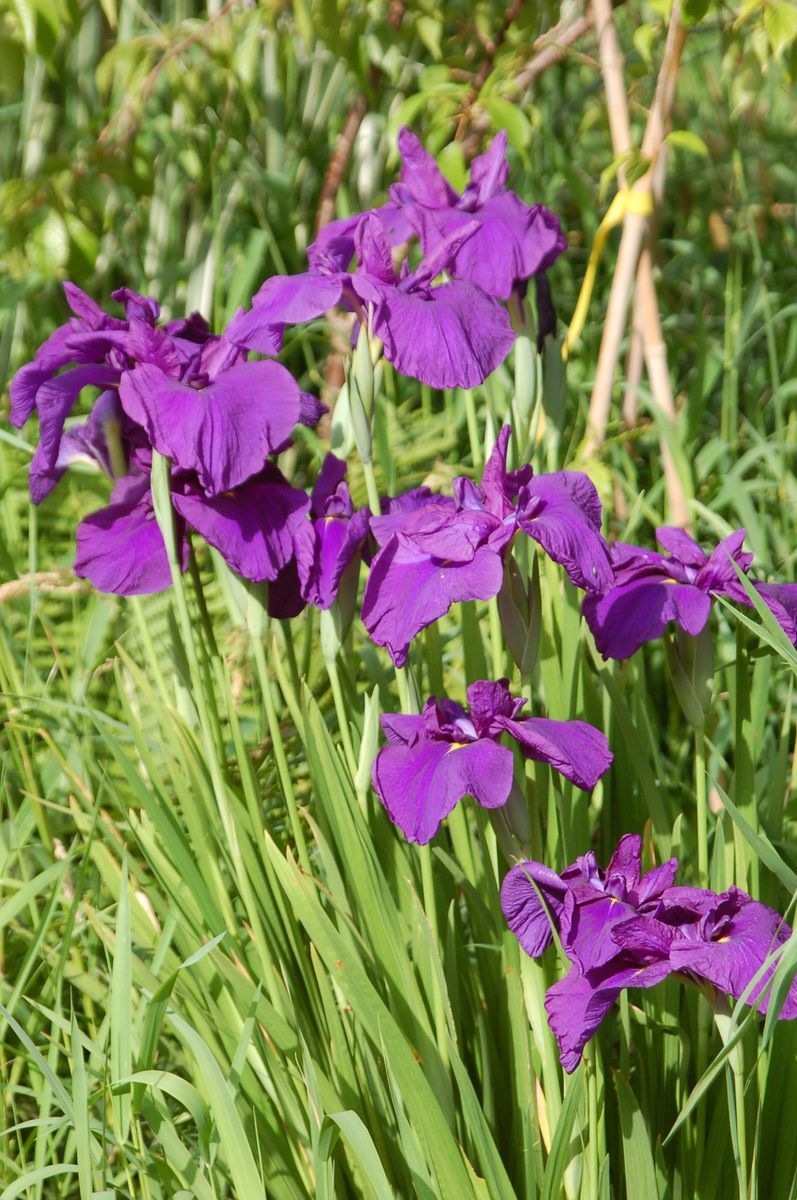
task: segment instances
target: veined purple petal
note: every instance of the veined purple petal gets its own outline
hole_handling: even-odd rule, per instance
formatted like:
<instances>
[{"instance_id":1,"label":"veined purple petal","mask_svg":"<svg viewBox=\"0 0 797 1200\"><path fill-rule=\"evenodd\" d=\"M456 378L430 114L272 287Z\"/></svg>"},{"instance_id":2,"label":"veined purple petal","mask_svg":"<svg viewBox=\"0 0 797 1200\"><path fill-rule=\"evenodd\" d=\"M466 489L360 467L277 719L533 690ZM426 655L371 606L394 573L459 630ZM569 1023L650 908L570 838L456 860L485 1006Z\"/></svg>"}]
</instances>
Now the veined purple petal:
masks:
<instances>
[{"instance_id":1,"label":"veined purple petal","mask_svg":"<svg viewBox=\"0 0 797 1200\"><path fill-rule=\"evenodd\" d=\"M706 593L689 584L680 584L664 579L644 579L616 587L601 596L589 595L583 600L582 611L600 652L604 658L625 659L631 656L646 642L661 637L669 621L675 621L688 633L695 636L704 628L710 614L711 600Z\"/></svg>"},{"instance_id":2,"label":"veined purple petal","mask_svg":"<svg viewBox=\"0 0 797 1200\"><path fill-rule=\"evenodd\" d=\"M74 360L69 343L80 328L80 323L74 319L66 324L57 328L39 348L33 361L21 367L12 380L10 386L11 407L10 418L12 425L22 428L36 407L36 397L39 389L45 381L53 377L59 369Z\"/></svg>"},{"instance_id":3,"label":"veined purple petal","mask_svg":"<svg viewBox=\"0 0 797 1200\"><path fill-rule=\"evenodd\" d=\"M533 469L529 464L511 472L506 471L506 461L511 432L510 425L504 425L500 431L483 471L481 487L487 508L503 519L514 507L522 489L531 483L533 476ZM598 510L597 529L600 530L600 502L598 499Z\"/></svg>"},{"instance_id":4,"label":"veined purple petal","mask_svg":"<svg viewBox=\"0 0 797 1200\"><path fill-rule=\"evenodd\" d=\"M732 595L741 588L733 564L734 560L745 573L750 568L753 556L749 553L743 553L741 549L747 532L743 529L734 532L719 543L712 553L706 564L697 575L696 584L705 590L722 594L728 592Z\"/></svg>"},{"instance_id":5,"label":"veined purple petal","mask_svg":"<svg viewBox=\"0 0 797 1200\"><path fill-rule=\"evenodd\" d=\"M599 1027L603 1019L620 995L622 988L617 986L604 987L597 990L574 965L569 974L549 988L545 998L545 1006L549 1024L558 1042L560 1062L567 1073L572 1074L577 1068L581 1060L584 1048Z\"/></svg>"},{"instance_id":6,"label":"veined purple petal","mask_svg":"<svg viewBox=\"0 0 797 1200\"><path fill-rule=\"evenodd\" d=\"M346 274L325 275L315 271L293 276L275 276L265 282L253 299L252 309L233 318L226 331L229 341L267 355L277 354L281 349L284 326L291 324L300 324L317 318L340 302Z\"/></svg>"},{"instance_id":7,"label":"veined purple petal","mask_svg":"<svg viewBox=\"0 0 797 1200\"><path fill-rule=\"evenodd\" d=\"M181 495L175 491L172 498L175 509L211 546L215 547L235 571L251 581L274 580L293 556L295 529L298 524L305 525L309 502L306 494L286 484L267 479L249 481L231 492L211 497L188 493Z\"/></svg>"},{"instance_id":8,"label":"veined purple petal","mask_svg":"<svg viewBox=\"0 0 797 1200\"><path fill-rule=\"evenodd\" d=\"M355 249L358 260L358 272L363 272L388 285L393 285L398 281L388 240L380 220L374 214L366 214L357 226L355 233Z\"/></svg>"},{"instance_id":9,"label":"veined purple petal","mask_svg":"<svg viewBox=\"0 0 797 1200\"><path fill-rule=\"evenodd\" d=\"M425 735L426 731L426 724L423 716L415 714L386 714L382 715L380 719L383 731L389 743L398 746L404 746L412 744Z\"/></svg>"},{"instance_id":10,"label":"veined purple petal","mask_svg":"<svg viewBox=\"0 0 797 1200\"><path fill-rule=\"evenodd\" d=\"M97 364L89 364L76 367L60 375L44 381L38 389L36 401L39 412L41 465L52 470L56 463L65 422L83 388L89 386L103 388L118 381L120 372L112 367Z\"/></svg>"},{"instance_id":11,"label":"veined purple petal","mask_svg":"<svg viewBox=\"0 0 797 1200\"><path fill-rule=\"evenodd\" d=\"M89 295L71 281L64 281L63 286L64 293L70 308L86 329L95 330L106 328L124 328L124 322L105 313Z\"/></svg>"},{"instance_id":12,"label":"veined purple petal","mask_svg":"<svg viewBox=\"0 0 797 1200\"><path fill-rule=\"evenodd\" d=\"M612 855L605 872L607 881L611 879L620 879L624 892L629 892L639 884L641 873L641 861L642 839L639 834L626 834L621 837Z\"/></svg>"},{"instance_id":13,"label":"veined purple petal","mask_svg":"<svg viewBox=\"0 0 797 1200\"><path fill-rule=\"evenodd\" d=\"M329 608L336 600L342 576L360 550L368 532L369 524L369 513L367 509L361 509L350 517L339 515L330 515L318 519L315 523L312 560L308 559L305 542L297 552L297 559L303 594L307 602L323 610Z\"/></svg>"},{"instance_id":14,"label":"veined purple petal","mask_svg":"<svg viewBox=\"0 0 797 1200\"><path fill-rule=\"evenodd\" d=\"M516 698L511 695L508 685L508 679L504 678L497 681L476 681L467 687L467 698L472 717L480 736L498 737L504 726L499 718L515 719L526 703L525 698Z\"/></svg>"},{"instance_id":15,"label":"veined purple petal","mask_svg":"<svg viewBox=\"0 0 797 1200\"><path fill-rule=\"evenodd\" d=\"M797 584L754 583L754 587L761 596L792 643L797 644ZM749 600L745 594L745 603L750 604Z\"/></svg>"},{"instance_id":16,"label":"veined purple petal","mask_svg":"<svg viewBox=\"0 0 797 1200\"><path fill-rule=\"evenodd\" d=\"M446 180L433 157L423 146L418 138L406 127L401 128L398 138L398 147L402 158L401 183L413 200L422 205L434 208L451 206L456 200L457 196Z\"/></svg>"},{"instance_id":17,"label":"veined purple petal","mask_svg":"<svg viewBox=\"0 0 797 1200\"><path fill-rule=\"evenodd\" d=\"M120 595L147 594L164 590L171 585L171 575L165 546L153 511L148 478L124 478L113 491L110 505L86 517L78 527L76 535L77 553L74 570L78 577L88 579L100 591ZM181 535L183 570L187 566L189 547Z\"/></svg>"},{"instance_id":18,"label":"veined purple petal","mask_svg":"<svg viewBox=\"0 0 797 1200\"><path fill-rule=\"evenodd\" d=\"M666 551L670 555L683 564L698 570L704 566L708 560L706 555L698 543L682 527L658 527L655 531L656 540Z\"/></svg>"},{"instance_id":19,"label":"veined purple petal","mask_svg":"<svg viewBox=\"0 0 797 1200\"><path fill-rule=\"evenodd\" d=\"M390 246L398 246L414 237L414 227L408 218L407 206L411 201L406 189L400 184L390 188L392 197L401 196L401 202L394 198L377 208L330 222L320 230L315 240L308 248L308 261L314 270L347 272L355 253L355 236L360 223L370 216L378 220Z\"/></svg>"},{"instance_id":20,"label":"veined purple petal","mask_svg":"<svg viewBox=\"0 0 797 1200\"><path fill-rule=\"evenodd\" d=\"M322 416L329 411L328 407L310 393L300 390L299 395L299 410L298 423L310 428L314 428Z\"/></svg>"},{"instance_id":21,"label":"veined purple petal","mask_svg":"<svg viewBox=\"0 0 797 1200\"><path fill-rule=\"evenodd\" d=\"M521 493L518 526L530 537L537 541L549 557L562 565L575 585L588 591L604 591L614 580L608 547L600 532L600 501L594 486L587 476L579 472L562 471L546 475L535 475Z\"/></svg>"},{"instance_id":22,"label":"veined purple petal","mask_svg":"<svg viewBox=\"0 0 797 1200\"><path fill-rule=\"evenodd\" d=\"M455 501L449 496L434 495L424 488L420 488L391 499L389 503L389 511L378 517L374 516L371 520L371 531L380 547L384 547L396 533L404 532L411 537L415 530L429 528L429 522L436 520L439 526L456 517L457 509Z\"/></svg>"},{"instance_id":23,"label":"veined purple petal","mask_svg":"<svg viewBox=\"0 0 797 1200\"><path fill-rule=\"evenodd\" d=\"M558 929L567 886L560 876L543 864L531 860L514 866L506 875L501 887L501 906L509 927L518 939L525 952L534 958L540 956L552 941L551 927Z\"/></svg>"},{"instance_id":24,"label":"veined purple petal","mask_svg":"<svg viewBox=\"0 0 797 1200\"><path fill-rule=\"evenodd\" d=\"M515 337L504 309L481 290L468 283L450 282L429 289L428 294L407 292L363 277L356 280L357 291L361 298L374 304L373 331L384 342L385 356L400 372L436 388L459 386L469 388L481 383L506 357Z\"/></svg>"},{"instance_id":25,"label":"veined purple petal","mask_svg":"<svg viewBox=\"0 0 797 1200\"><path fill-rule=\"evenodd\" d=\"M469 794L485 807L492 808L505 804L512 785L513 765L511 752L491 741L480 741L461 744L425 739L409 746L386 745L378 754L373 767L373 784L390 817L402 830L410 841L425 844L435 835L441 822L464 795Z\"/></svg>"},{"instance_id":26,"label":"veined purple petal","mask_svg":"<svg viewBox=\"0 0 797 1200\"><path fill-rule=\"evenodd\" d=\"M363 622L371 638L376 644L385 646L398 667L405 663L410 643L418 632L446 613L454 602L490 598L499 592L503 576L501 557L486 546L478 547L470 562L450 565L422 554L399 536L394 536L375 556L366 586L361 613Z\"/></svg>"},{"instance_id":27,"label":"veined purple petal","mask_svg":"<svg viewBox=\"0 0 797 1200\"><path fill-rule=\"evenodd\" d=\"M289 619L298 615L305 608L305 602L301 594L300 582L297 571L295 559L291 559L281 569L274 580L269 583L268 588L267 609L270 616L277 619Z\"/></svg>"},{"instance_id":28,"label":"veined purple petal","mask_svg":"<svg viewBox=\"0 0 797 1200\"><path fill-rule=\"evenodd\" d=\"M154 447L185 470L196 470L205 492L214 495L236 487L263 469L268 455L288 437L299 417L299 388L290 374L279 363L260 361L235 365L199 390L173 380L152 364L143 364L123 376L120 391L123 407L130 417L145 427Z\"/></svg>"},{"instance_id":29,"label":"veined purple petal","mask_svg":"<svg viewBox=\"0 0 797 1200\"><path fill-rule=\"evenodd\" d=\"M613 757L604 734L583 721L560 721L544 718L527 718L523 721L499 717L500 724L517 740L523 755L536 761L546 762L566 778L584 790L592 789L611 764Z\"/></svg>"},{"instance_id":30,"label":"veined purple petal","mask_svg":"<svg viewBox=\"0 0 797 1200\"><path fill-rule=\"evenodd\" d=\"M578 1067L586 1044L594 1034L623 989L629 987L650 988L665 979L672 969L666 961L640 966L618 964L614 970L607 968L605 975L595 972L584 974L575 965L566 977L553 985L546 994L545 1004L550 1026L556 1037L560 1051L560 1060L566 1072L571 1073Z\"/></svg>"},{"instance_id":31,"label":"veined purple petal","mask_svg":"<svg viewBox=\"0 0 797 1200\"><path fill-rule=\"evenodd\" d=\"M475 205L482 206L497 192L503 191L508 173L508 164L506 157L507 136L505 130L501 130L494 138L488 150L472 160L470 168L470 181L465 193L472 193Z\"/></svg>"},{"instance_id":32,"label":"veined purple petal","mask_svg":"<svg viewBox=\"0 0 797 1200\"><path fill-rule=\"evenodd\" d=\"M424 252L431 252L438 243L470 220L476 219L480 228L458 252L451 268L455 277L475 284L490 295L502 300L509 300L518 280L524 281L551 266L567 246L559 221L549 210L540 205L528 207L512 191L504 191L488 200L475 212L462 205L445 210L416 209L412 215L418 227Z\"/></svg>"},{"instance_id":33,"label":"veined purple petal","mask_svg":"<svg viewBox=\"0 0 797 1200\"><path fill-rule=\"evenodd\" d=\"M773 909L734 888L716 898L715 910L728 909L728 914L712 927L712 912L707 913L700 921L695 932L684 930L684 936L675 936L670 953L673 970L690 972L708 980L719 990L739 999L770 955L790 937L791 929ZM774 972L774 965L766 971L748 999L749 1004L766 1013L769 995L761 996ZM790 990L780 1017L787 1019L797 1017L797 980Z\"/></svg>"},{"instance_id":34,"label":"veined purple petal","mask_svg":"<svg viewBox=\"0 0 797 1200\"><path fill-rule=\"evenodd\" d=\"M585 972L604 966L618 955L618 947L612 932L620 924L636 916L635 906L589 885L573 884L565 895L560 921L560 933L562 944L569 958Z\"/></svg>"},{"instance_id":35,"label":"veined purple petal","mask_svg":"<svg viewBox=\"0 0 797 1200\"><path fill-rule=\"evenodd\" d=\"M62 433L56 464L50 468L40 442L35 452L30 466L29 487L32 501L36 504L41 503L57 484L69 466L78 461L92 462L112 478L113 474L107 442L107 432L110 425L117 425L124 438L122 415L117 390L113 388L101 393L94 405L87 421L73 424Z\"/></svg>"},{"instance_id":36,"label":"veined purple petal","mask_svg":"<svg viewBox=\"0 0 797 1200\"><path fill-rule=\"evenodd\" d=\"M114 300L124 305L128 322L135 318L140 319L152 325L158 320L161 311L159 302L153 298L144 296L125 286L115 290L111 295Z\"/></svg>"},{"instance_id":37,"label":"veined purple petal","mask_svg":"<svg viewBox=\"0 0 797 1200\"><path fill-rule=\"evenodd\" d=\"M346 462L331 453L327 453L322 464L311 493L311 512L314 517L319 518L326 515L326 502L334 496L339 486L345 479L347 468Z\"/></svg>"}]
</instances>

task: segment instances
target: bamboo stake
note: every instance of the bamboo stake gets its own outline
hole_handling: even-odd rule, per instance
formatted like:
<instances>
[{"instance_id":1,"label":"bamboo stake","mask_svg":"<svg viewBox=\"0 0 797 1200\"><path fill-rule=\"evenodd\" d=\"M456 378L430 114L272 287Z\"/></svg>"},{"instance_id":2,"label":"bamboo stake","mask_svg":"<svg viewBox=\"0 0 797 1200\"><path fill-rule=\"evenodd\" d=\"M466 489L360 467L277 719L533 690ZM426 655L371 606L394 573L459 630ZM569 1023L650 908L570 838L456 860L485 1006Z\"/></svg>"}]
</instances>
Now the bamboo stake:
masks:
<instances>
[{"instance_id":1,"label":"bamboo stake","mask_svg":"<svg viewBox=\"0 0 797 1200\"><path fill-rule=\"evenodd\" d=\"M654 403L666 420L674 420L675 412L653 273L649 218L636 211L627 211L609 301L590 407L586 454L596 453L603 441L609 414L612 389L632 292L636 281L636 295L629 360L633 384L645 361ZM685 33L677 3L673 10L665 50L642 143L642 154L651 161L647 173L633 185L632 191L651 193L655 212L663 196L666 159L665 137L669 127ZM614 154L627 155L632 147L629 110L623 75L623 58L612 16L611 0L592 0ZM661 450L670 507L670 520L684 526L689 522L688 501L668 448L662 437ZM623 165L617 172L621 187L625 187L625 170Z\"/></svg>"}]
</instances>

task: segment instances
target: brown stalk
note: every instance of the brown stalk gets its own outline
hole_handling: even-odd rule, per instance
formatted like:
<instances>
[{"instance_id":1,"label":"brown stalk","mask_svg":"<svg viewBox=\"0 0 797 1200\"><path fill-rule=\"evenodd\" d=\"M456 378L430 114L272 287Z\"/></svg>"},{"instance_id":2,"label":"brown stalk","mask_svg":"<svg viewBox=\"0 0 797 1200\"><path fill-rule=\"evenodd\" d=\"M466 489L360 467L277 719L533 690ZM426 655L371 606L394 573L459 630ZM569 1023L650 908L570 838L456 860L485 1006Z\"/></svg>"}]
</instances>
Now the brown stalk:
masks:
<instances>
[{"instance_id":1,"label":"brown stalk","mask_svg":"<svg viewBox=\"0 0 797 1200\"><path fill-rule=\"evenodd\" d=\"M32 588L40 592L83 593L90 591L92 586L79 580L69 573L58 571L43 571L30 575L23 576L18 579L7 581L0 585L0 603L21 598L29 594Z\"/></svg>"},{"instance_id":2,"label":"brown stalk","mask_svg":"<svg viewBox=\"0 0 797 1200\"><path fill-rule=\"evenodd\" d=\"M635 280L637 285L634 321L639 340L635 349L632 335L633 370L638 371L639 345L647 369L654 403L666 419L672 420L675 414L654 281L649 235L649 218L630 211L624 217L622 235L609 299L590 406L586 455L595 454L604 440L615 374ZM655 207L660 204L664 186L665 140L669 127L678 72L686 32L680 21L680 9L675 3L654 96L643 137L641 153L651 163L644 176L633 185L634 192L650 192ZM626 154L631 150L630 121L623 74L623 59L613 20L610 0L592 0L606 94L614 154ZM688 503L667 447L662 438L662 457L673 522L684 525L689 521ZM625 171L618 171L621 186L625 185Z\"/></svg>"},{"instance_id":3,"label":"brown stalk","mask_svg":"<svg viewBox=\"0 0 797 1200\"><path fill-rule=\"evenodd\" d=\"M355 99L339 134L325 174L316 214L315 231L317 235L323 227L330 223L335 215L336 196L350 159L357 134L368 109L367 97L362 93L357 93Z\"/></svg>"},{"instance_id":4,"label":"brown stalk","mask_svg":"<svg viewBox=\"0 0 797 1200\"><path fill-rule=\"evenodd\" d=\"M566 18L535 40L532 47L533 56L515 77L510 91L501 94L507 99L517 101L528 88L532 86L543 72L566 57L571 48L593 25L592 11L588 11L573 19ZM458 138L465 127L469 128L468 136L463 139L463 150L467 160L478 152L481 136L490 126L488 115L477 110L476 105L481 88L488 75L484 76L477 88L472 89L463 107L457 131Z\"/></svg>"}]
</instances>

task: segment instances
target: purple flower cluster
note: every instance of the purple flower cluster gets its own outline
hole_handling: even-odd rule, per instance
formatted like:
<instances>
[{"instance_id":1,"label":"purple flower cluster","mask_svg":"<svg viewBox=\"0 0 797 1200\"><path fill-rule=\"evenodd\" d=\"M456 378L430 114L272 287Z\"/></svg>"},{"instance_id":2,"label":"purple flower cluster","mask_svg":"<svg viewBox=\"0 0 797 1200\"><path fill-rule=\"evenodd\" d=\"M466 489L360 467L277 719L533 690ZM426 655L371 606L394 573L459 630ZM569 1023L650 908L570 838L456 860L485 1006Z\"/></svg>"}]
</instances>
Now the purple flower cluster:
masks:
<instances>
[{"instance_id":1,"label":"purple flower cluster","mask_svg":"<svg viewBox=\"0 0 797 1200\"><path fill-rule=\"evenodd\" d=\"M663 527L656 530L656 537L665 554L618 542L611 546L612 581L610 586L585 597L582 610L602 657L622 660L631 656L646 642L662 636L669 622L674 622L689 635L697 636L707 624L713 597L720 596L750 606L751 602L737 575L734 564L747 575L753 556L741 550L746 534L740 529L721 541L709 556L682 528ZM797 642L797 584L769 584L755 582L754 586L792 642Z\"/></svg>"},{"instance_id":2,"label":"purple flower cluster","mask_svg":"<svg viewBox=\"0 0 797 1200\"><path fill-rule=\"evenodd\" d=\"M590 790L609 767L613 758L603 734L584 722L518 716L527 701L511 696L506 678L496 682L478 681L467 688L469 711L449 699L429 698L421 715L385 714L381 723L389 744L375 757L372 774L374 787L389 815L411 842L426 843L436 834L441 822L467 793L488 810L506 805L513 783L513 752L498 740L506 733L525 757L548 764L582 789Z\"/></svg>"},{"instance_id":3,"label":"purple flower cluster","mask_svg":"<svg viewBox=\"0 0 797 1200\"><path fill-rule=\"evenodd\" d=\"M565 249L565 240L556 217L540 205L528 206L507 188L506 135L498 134L487 153L473 160L469 185L459 197L415 136L403 128L398 139L403 161L400 182L391 188L389 202L380 208L330 223L308 251L309 271L295 276L278 276L267 280L253 299L252 309L233 320L229 336L242 346L271 355L280 351L285 325L310 321L334 305L343 304L365 321L370 336L381 341L386 359L399 371L433 387L475 387L503 360L515 339L506 311L498 301L509 299L513 292L524 292L529 279L546 270ZM390 249L418 236L423 258L413 271L405 261L397 272ZM445 272L447 282L434 282Z\"/></svg>"},{"instance_id":4,"label":"purple flower cluster","mask_svg":"<svg viewBox=\"0 0 797 1200\"><path fill-rule=\"evenodd\" d=\"M599 868L591 850L559 875L539 862L523 862L510 869L501 888L501 903L508 925L530 957L539 957L551 942L554 928L571 965L569 973L550 988L545 1001L549 1022L559 1044L561 1064L570 1073L578 1066L585 1046L624 988L649 988L674 974L699 983L706 983L738 1000L742 997L774 951L787 941L792 931L776 912L733 886L721 895L700 887L674 886L678 863L674 858L642 876L640 836L622 836L605 870ZM769 998L767 988L776 967L771 962L761 974L747 997L747 1002L766 1013ZM785 1019L797 1018L797 984L794 980L779 1016Z\"/></svg>"},{"instance_id":5,"label":"purple flower cluster","mask_svg":"<svg viewBox=\"0 0 797 1200\"><path fill-rule=\"evenodd\" d=\"M165 546L154 513L149 477L153 450L171 459L171 484L183 565L188 559L188 529L197 532L248 580L277 582L293 561L296 532L310 507L306 494L292 487L268 458L286 446L298 421L314 425L322 411L318 402L301 391L289 372L275 361L247 361L246 353L224 336L212 335L201 316L158 326L159 305L124 288L113 295L125 307L125 318L109 316L72 283L64 287L74 316L49 337L30 364L19 371L12 384L12 421L21 427L35 409L40 419L40 440L31 465L30 490L35 503L45 499L72 461L88 457L115 480L109 505L85 519L77 530L76 574L90 579L100 590L126 595L161 590L170 584L170 570ZM86 421L66 428L66 421L85 386L101 390Z\"/></svg>"},{"instance_id":6,"label":"purple flower cluster","mask_svg":"<svg viewBox=\"0 0 797 1200\"><path fill-rule=\"evenodd\" d=\"M123 288L112 294L124 307L124 317L110 315L71 282L64 287L73 316L50 336L12 382L12 422L20 427L37 411L41 437L31 465L30 490L34 503L41 503L76 459L89 459L115 481L109 505L85 519L78 530L75 570L102 590L127 595L167 588L172 574L156 518L149 483L153 450L168 458L179 555L186 566L192 530L219 551L235 572L252 581L269 581L269 607L283 617L298 612L306 602L329 608L345 575L351 607L358 560L369 529L366 512L354 513L340 464L328 461L310 498L287 482L272 460L288 443L297 423L314 424L323 409L277 361L249 360L249 352L279 354L286 325L310 321L338 303L353 311L396 369L435 387L475 386L504 359L515 337L502 302L555 260L566 245L556 218L538 205L528 207L506 187L505 136L498 135L487 154L474 161L469 186L457 197L415 137L404 129L399 137L404 167L387 205L328 226L308 252L308 272L266 280L248 312L239 311L221 335L214 335L201 316L161 324L158 302ZM417 237L423 257L415 268L395 268L391 247ZM85 388L98 391L87 420L69 421ZM434 616L427 616L404 636L405 643ZM390 503L388 519L407 505L401 500ZM492 250L503 246L499 267ZM439 601L426 608L440 616ZM380 588L371 586L369 606ZM501 523L492 511L487 523Z\"/></svg>"},{"instance_id":7,"label":"purple flower cluster","mask_svg":"<svg viewBox=\"0 0 797 1200\"><path fill-rule=\"evenodd\" d=\"M600 533L601 504L593 484L584 473L564 471L535 476L529 466L510 473L505 468L511 428L503 427L479 485L462 476L454 480L452 497L432 495L422 489L391 505L388 513L370 522L379 549L373 560L363 600L362 619L374 643L386 646L396 665L404 665L413 636L443 615L457 601L490 599L499 592L503 579L503 559L517 530L534 539L553 560L563 565L574 585L590 590L608 586L612 578L608 548Z\"/></svg>"}]
</instances>

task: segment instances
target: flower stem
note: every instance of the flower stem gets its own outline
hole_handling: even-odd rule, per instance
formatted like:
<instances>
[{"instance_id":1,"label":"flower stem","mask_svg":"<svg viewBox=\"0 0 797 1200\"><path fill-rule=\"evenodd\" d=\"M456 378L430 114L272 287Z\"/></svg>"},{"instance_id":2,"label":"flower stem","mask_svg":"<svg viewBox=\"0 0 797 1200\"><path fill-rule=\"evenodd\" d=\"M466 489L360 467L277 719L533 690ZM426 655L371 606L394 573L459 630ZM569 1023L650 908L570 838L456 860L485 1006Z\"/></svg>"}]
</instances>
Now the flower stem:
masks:
<instances>
[{"instance_id":1,"label":"flower stem","mask_svg":"<svg viewBox=\"0 0 797 1200\"><path fill-rule=\"evenodd\" d=\"M589 1133L587 1151L587 1177L585 1193L589 1200L598 1200L599 1152L598 1122L597 1109L597 1064L594 1057L596 1048L594 1044L589 1047L589 1053L585 1055L585 1066L587 1070L588 1110L588 1129Z\"/></svg>"},{"instance_id":2,"label":"flower stem","mask_svg":"<svg viewBox=\"0 0 797 1200\"><path fill-rule=\"evenodd\" d=\"M310 873L310 862L305 838L299 815L283 741L271 688L271 680L268 673L262 638L252 637L252 644L258 678L266 715L268 729L281 786L286 804L293 837L301 866L306 872Z\"/></svg>"},{"instance_id":3,"label":"flower stem","mask_svg":"<svg viewBox=\"0 0 797 1200\"><path fill-rule=\"evenodd\" d=\"M698 883L701 887L708 887L708 814L706 780L705 737L705 729L695 729L695 753L694 757L697 835Z\"/></svg>"},{"instance_id":4,"label":"flower stem","mask_svg":"<svg viewBox=\"0 0 797 1200\"><path fill-rule=\"evenodd\" d=\"M377 516L381 515L381 506L378 487L377 485L373 461L369 460L362 460L367 492L368 502L372 515Z\"/></svg>"},{"instance_id":5,"label":"flower stem","mask_svg":"<svg viewBox=\"0 0 797 1200\"><path fill-rule=\"evenodd\" d=\"M328 676L330 680L337 719L342 739L344 752L349 770L353 778L357 771L357 760L354 751L347 714L340 682L336 659L330 657L325 663Z\"/></svg>"},{"instance_id":6,"label":"flower stem","mask_svg":"<svg viewBox=\"0 0 797 1200\"><path fill-rule=\"evenodd\" d=\"M434 945L440 946L437 908L430 845L419 846L421 868L423 903L424 909L432 934ZM432 985L432 1000L436 1040L443 1064L448 1064L448 1041L443 994L437 980L434 978Z\"/></svg>"}]
</instances>

